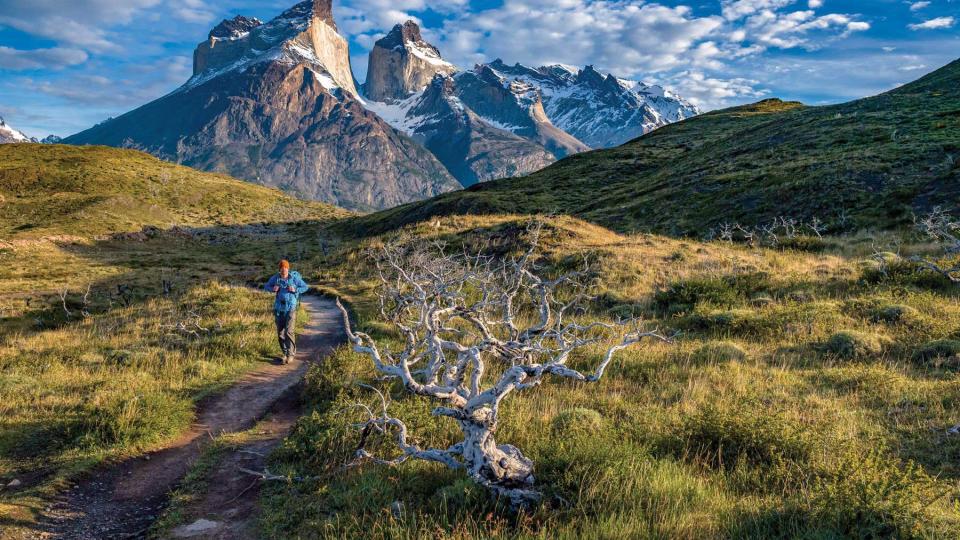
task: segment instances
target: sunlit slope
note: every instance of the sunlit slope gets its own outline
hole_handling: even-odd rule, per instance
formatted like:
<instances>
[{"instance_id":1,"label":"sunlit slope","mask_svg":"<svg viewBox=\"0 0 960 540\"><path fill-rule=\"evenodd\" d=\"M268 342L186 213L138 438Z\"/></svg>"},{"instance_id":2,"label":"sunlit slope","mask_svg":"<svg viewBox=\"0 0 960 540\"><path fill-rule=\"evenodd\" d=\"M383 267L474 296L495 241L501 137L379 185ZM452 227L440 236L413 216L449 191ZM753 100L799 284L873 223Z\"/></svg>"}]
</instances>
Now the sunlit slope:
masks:
<instances>
[{"instance_id":1,"label":"sunlit slope","mask_svg":"<svg viewBox=\"0 0 960 540\"><path fill-rule=\"evenodd\" d=\"M169 227L202 227L264 222L325 221L348 215L346 211L325 204L301 201L277 190L258 186L222 175L206 173L161 161L141 152L103 147L80 147L60 145L15 144L0 146L0 239L31 238L52 235L88 235L141 230L144 226Z\"/></svg>"},{"instance_id":2,"label":"sunlit slope","mask_svg":"<svg viewBox=\"0 0 960 540\"><path fill-rule=\"evenodd\" d=\"M960 168L960 60L913 83L881 95L835 106L807 107L797 103L774 100L718 111L665 127L618 148L573 156L530 176L491 182L355 220L358 232L383 231L434 216L455 214L558 213L574 215L622 232L647 231L698 236L726 220L752 225L782 214L799 219L819 218L837 231L873 227L894 227L910 221L912 214L941 204L949 209L957 207Z\"/></svg>"}]
</instances>

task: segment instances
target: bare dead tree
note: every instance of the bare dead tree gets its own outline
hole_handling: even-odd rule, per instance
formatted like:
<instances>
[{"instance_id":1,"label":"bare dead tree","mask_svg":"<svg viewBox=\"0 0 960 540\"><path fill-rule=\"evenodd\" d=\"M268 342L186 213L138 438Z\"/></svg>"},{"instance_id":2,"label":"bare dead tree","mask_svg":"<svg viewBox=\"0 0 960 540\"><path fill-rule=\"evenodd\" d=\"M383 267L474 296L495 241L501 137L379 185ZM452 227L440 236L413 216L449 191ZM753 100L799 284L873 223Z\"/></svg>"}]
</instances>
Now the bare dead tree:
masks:
<instances>
[{"instance_id":1,"label":"bare dead tree","mask_svg":"<svg viewBox=\"0 0 960 540\"><path fill-rule=\"evenodd\" d=\"M770 245L775 246L779 245L779 237L777 233L779 225L779 220L775 218L769 225L761 225L759 228Z\"/></svg>"},{"instance_id":2,"label":"bare dead tree","mask_svg":"<svg viewBox=\"0 0 960 540\"><path fill-rule=\"evenodd\" d=\"M64 311L68 319L72 317L72 313L69 309L67 305L67 297L69 293L68 289L64 288L57 294L61 300L61 304Z\"/></svg>"},{"instance_id":3,"label":"bare dead tree","mask_svg":"<svg viewBox=\"0 0 960 540\"><path fill-rule=\"evenodd\" d=\"M719 228L719 234L718 236L721 241L725 241L729 243L733 243L734 239L735 226L729 223L722 223Z\"/></svg>"},{"instance_id":4,"label":"bare dead tree","mask_svg":"<svg viewBox=\"0 0 960 540\"><path fill-rule=\"evenodd\" d=\"M932 260L919 256L911 257L912 261L927 269L938 273L955 283L960 283L960 262L955 262L951 265L943 264L942 260L956 257L960 252L960 221L956 221L953 217L944 211L940 207L936 207L932 212L923 218L916 221L916 225L919 231L934 241L942 245L943 249L943 256L938 260Z\"/></svg>"},{"instance_id":5,"label":"bare dead tree","mask_svg":"<svg viewBox=\"0 0 960 540\"><path fill-rule=\"evenodd\" d=\"M823 232L825 232L826 228L822 221L817 217L813 217L807 226L819 239L823 239Z\"/></svg>"},{"instance_id":6,"label":"bare dead tree","mask_svg":"<svg viewBox=\"0 0 960 540\"><path fill-rule=\"evenodd\" d=\"M534 389L550 376L587 383L599 381L618 352L644 340L670 342L661 333L642 329L638 320L615 323L581 322L575 318L587 295L592 272L586 268L551 279L541 276L535 260L540 228L530 229L530 248L522 255L502 259L462 253L447 256L440 245L412 248L393 244L383 247L377 266L381 278L380 316L394 325L402 337L403 347L392 349L353 329L346 310L338 301L353 349L370 357L379 374L402 383L407 392L439 402L432 415L452 419L459 427L464 439L446 448L423 448L413 441L404 422L388 413L388 399L379 392L379 408L358 403L357 408L365 413L357 459L395 465L410 459L425 460L464 470L474 481L519 507L540 500L534 485L533 463L515 446L495 442L501 403L514 392ZM611 343L592 371L581 371L567 365L572 355L585 347L602 343ZM402 455L393 459L375 458L366 448L366 439L373 433L394 440Z\"/></svg>"},{"instance_id":7,"label":"bare dead tree","mask_svg":"<svg viewBox=\"0 0 960 540\"><path fill-rule=\"evenodd\" d=\"M784 217L780 217L780 222L784 232L784 235L789 239L794 239L797 234L797 220L793 218Z\"/></svg>"},{"instance_id":8,"label":"bare dead tree","mask_svg":"<svg viewBox=\"0 0 960 540\"><path fill-rule=\"evenodd\" d=\"M735 227L737 231L741 234L745 243L752 248L757 246L755 240L756 234L753 229L748 229L744 227L739 224L736 224Z\"/></svg>"}]
</instances>

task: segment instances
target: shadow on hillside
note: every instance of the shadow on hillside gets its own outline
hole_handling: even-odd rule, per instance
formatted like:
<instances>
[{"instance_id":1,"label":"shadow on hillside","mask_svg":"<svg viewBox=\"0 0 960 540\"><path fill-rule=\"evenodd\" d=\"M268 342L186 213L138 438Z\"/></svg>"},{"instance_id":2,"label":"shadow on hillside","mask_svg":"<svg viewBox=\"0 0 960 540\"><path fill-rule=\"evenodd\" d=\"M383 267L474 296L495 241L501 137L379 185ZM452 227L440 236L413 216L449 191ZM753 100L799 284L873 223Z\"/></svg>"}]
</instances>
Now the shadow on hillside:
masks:
<instances>
[{"instance_id":1,"label":"shadow on hillside","mask_svg":"<svg viewBox=\"0 0 960 540\"><path fill-rule=\"evenodd\" d=\"M64 289L46 288L8 296L26 298L26 310L0 315L0 337L20 333L40 332L80 323L84 312L94 316L117 307L132 307L156 297L176 297L196 286L214 280L236 285L259 286L271 275L278 260L285 258L299 265L325 252L330 242L325 223L320 220L288 223L214 227L161 229L148 227L139 232L119 233L95 241L53 240L55 247L75 261L69 270L58 273L72 284ZM37 255L22 245L13 254L13 264L26 266ZM93 277L106 272L107 277Z\"/></svg>"}]
</instances>

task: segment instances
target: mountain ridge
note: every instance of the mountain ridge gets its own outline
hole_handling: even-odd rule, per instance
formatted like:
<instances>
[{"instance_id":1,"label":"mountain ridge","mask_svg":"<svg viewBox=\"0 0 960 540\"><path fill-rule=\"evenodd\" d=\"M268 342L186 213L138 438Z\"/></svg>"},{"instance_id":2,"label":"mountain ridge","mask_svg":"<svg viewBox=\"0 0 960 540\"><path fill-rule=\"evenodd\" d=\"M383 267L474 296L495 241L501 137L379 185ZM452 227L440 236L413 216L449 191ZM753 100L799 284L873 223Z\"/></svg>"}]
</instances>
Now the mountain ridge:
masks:
<instances>
[{"instance_id":1,"label":"mountain ridge","mask_svg":"<svg viewBox=\"0 0 960 540\"><path fill-rule=\"evenodd\" d=\"M146 151L163 159L210 171L221 172L308 198L332 203L349 209L366 210L392 206L460 187L432 154L363 107L352 76L346 40L336 33L328 0L303 1L265 24L217 25L228 32L213 32L197 49L197 72L178 90L121 116L65 139L67 144L100 144Z\"/></svg>"},{"instance_id":2,"label":"mountain ridge","mask_svg":"<svg viewBox=\"0 0 960 540\"><path fill-rule=\"evenodd\" d=\"M529 176L495 181L353 220L353 225L367 233L392 230L410 223L454 214L534 214L543 212L568 214L623 232L645 231L685 236L705 236L725 222L758 225L777 216L821 220L834 232L910 225L913 216L941 205L947 211L957 211L960 189L960 59L916 81L882 94L843 104L815 107L773 99L705 114L666 126L616 148L575 155Z\"/></svg>"}]
</instances>

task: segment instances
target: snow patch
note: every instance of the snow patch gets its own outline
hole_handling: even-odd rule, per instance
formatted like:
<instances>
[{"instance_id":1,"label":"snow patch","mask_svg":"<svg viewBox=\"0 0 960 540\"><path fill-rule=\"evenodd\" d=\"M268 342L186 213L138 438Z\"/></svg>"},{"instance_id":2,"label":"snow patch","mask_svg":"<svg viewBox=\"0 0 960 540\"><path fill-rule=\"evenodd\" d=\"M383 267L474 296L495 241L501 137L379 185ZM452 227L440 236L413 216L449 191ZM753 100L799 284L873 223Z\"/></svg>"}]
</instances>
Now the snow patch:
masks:
<instances>
[{"instance_id":1,"label":"snow patch","mask_svg":"<svg viewBox=\"0 0 960 540\"><path fill-rule=\"evenodd\" d=\"M437 52L430 48L423 47L416 43L408 40L404 45L414 56L423 60L432 65L447 68L456 68L452 64L443 60Z\"/></svg>"},{"instance_id":2,"label":"snow patch","mask_svg":"<svg viewBox=\"0 0 960 540\"><path fill-rule=\"evenodd\" d=\"M391 103L379 102L368 100L361 100L361 103L369 110L385 121L392 127L409 136L413 134L430 117L426 116L411 116L411 110L419 103L423 96L424 90L412 95L406 99Z\"/></svg>"},{"instance_id":3,"label":"snow patch","mask_svg":"<svg viewBox=\"0 0 960 540\"><path fill-rule=\"evenodd\" d=\"M23 133L6 124L4 120L0 117L0 140L8 140L12 142L31 142L32 140Z\"/></svg>"}]
</instances>

